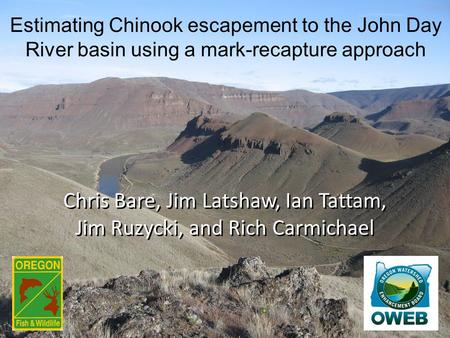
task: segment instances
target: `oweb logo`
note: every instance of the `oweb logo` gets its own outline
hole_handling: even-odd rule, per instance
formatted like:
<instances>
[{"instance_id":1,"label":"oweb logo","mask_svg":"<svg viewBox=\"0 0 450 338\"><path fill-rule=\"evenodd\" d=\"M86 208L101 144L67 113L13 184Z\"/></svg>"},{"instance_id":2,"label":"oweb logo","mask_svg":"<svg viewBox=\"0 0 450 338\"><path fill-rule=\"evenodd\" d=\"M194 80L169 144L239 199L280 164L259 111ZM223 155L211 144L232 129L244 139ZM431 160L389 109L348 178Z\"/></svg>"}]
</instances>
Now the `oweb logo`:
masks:
<instances>
[{"instance_id":1,"label":"oweb logo","mask_svg":"<svg viewBox=\"0 0 450 338\"><path fill-rule=\"evenodd\" d=\"M364 261L364 330L379 331L423 331L438 330L438 256L365 256Z\"/></svg>"}]
</instances>

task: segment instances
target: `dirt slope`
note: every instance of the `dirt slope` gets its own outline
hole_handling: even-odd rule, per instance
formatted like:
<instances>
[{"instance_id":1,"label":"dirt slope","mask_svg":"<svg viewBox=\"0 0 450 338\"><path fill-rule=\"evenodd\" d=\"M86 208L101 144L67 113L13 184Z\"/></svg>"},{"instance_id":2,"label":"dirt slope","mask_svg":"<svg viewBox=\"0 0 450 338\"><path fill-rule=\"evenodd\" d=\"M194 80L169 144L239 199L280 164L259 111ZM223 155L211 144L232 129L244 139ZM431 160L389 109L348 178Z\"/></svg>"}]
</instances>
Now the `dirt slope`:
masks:
<instances>
[{"instance_id":1,"label":"dirt slope","mask_svg":"<svg viewBox=\"0 0 450 338\"><path fill-rule=\"evenodd\" d=\"M441 119L446 121L450 121L450 96L439 98L440 99L417 100L412 100L404 101L391 105L385 109L378 113L369 115L366 117L370 120L378 122L379 121L397 121L403 119L414 119L423 120L436 118L437 119Z\"/></svg>"},{"instance_id":2,"label":"dirt slope","mask_svg":"<svg viewBox=\"0 0 450 338\"><path fill-rule=\"evenodd\" d=\"M113 237L108 235L112 219L117 219L127 223L153 223L162 222L161 216L148 210L70 210L65 208L63 202L64 195L69 192L80 192L85 196L95 196L95 191L54 174L9 160L0 160L0 225L2 232L0 250L0 268L7 277L11 267L10 256L15 255L65 255L65 277L69 279L113 276L126 273L134 273L144 268L215 266L226 261L218 249L204 240L185 237L181 240L171 237L152 238L149 242L142 237ZM106 224L106 237L87 237L79 238L73 235L77 230L78 219L85 219L91 222Z\"/></svg>"},{"instance_id":3,"label":"dirt slope","mask_svg":"<svg viewBox=\"0 0 450 338\"><path fill-rule=\"evenodd\" d=\"M333 143L317 135L302 129L290 127L262 113L256 113L214 133L182 154L183 161L191 165L190 170L181 177L175 184L192 189L211 191L218 190L222 192L236 193L241 191L256 194L281 194L294 191L299 194L313 193L319 191L342 192L357 184L365 177L366 173L358 167L362 159L357 153Z\"/></svg>"},{"instance_id":4,"label":"dirt slope","mask_svg":"<svg viewBox=\"0 0 450 338\"><path fill-rule=\"evenodd\" d=\"M336 113L326 117L323 122L316 126L311 131L336 143L360 152L370 158L386 161L390 161L408 158L414 156L424 153L433 149L444 143L444 141L431 137L423 135L394 135L383 132L374 128L360 118L351 115L346 113Z\"/></svg>"},{"instance_id":5,"label":"dirt slope","mask_svg":"<svg viewBox=\"0 0 450 338\"><path fill-rule=\"evenodd\" d=\"M407 244L397 245L391 248L384 250L364 251L350 258L343 263L336 273L338 275L359 277L363 276L363 266L364 256L374 255L383 256L400 256L404 255L423 256L439 256L439 279L441 287L445 287L446 283L450 280L450 250L432 247L422 245L405 243Z\"/></svg>"},{"instance_id":6,"label":"dirt slope","mask_svg":"<svg viewBox=\"0 0 450 338\"><path fill-rule=\"evenodd\" d=\"M364 165L372 173L363 182L350 191L351 194L361 196L380 196L387 207L384 212L376 210L355 210L341 211L339 217L344 221L351 221L357 223L375 219L375 238L360 239L352 245L368 249L382 248L386 249L401 244L415 243L426 246L448 248L450 247L450 143L447 143L432 151L410 159L389 163L384 163L367 160Z\"/></svg>"},{"instance_id":7,"label":"dirt slope","mask_svg":"<svg viewBox=\"0 0 450 338\"><path fill-rule=\"evenodd\" d=\"M367 118L372 121L376 128L402 132L403 133L409 133L424 134L446 140L450 137L450 96L436 99L404 101L394 104L379 112L374 114L368 115Z\"/></svg>"},{"instance_id":8,"label":"dirt slope","mask_svg":"<svg viewBox=\"0 0 450 338\"><path fill-rule=\"evenodd\" d=\"M236 196L241 192L247 196L277 196L283 206L287 192L300 196L309 195L313 196L318 192L340 193L350 189L362 181L367 174L361 167L362 155L305 130L291 127L265 114L256 113L233 124L220 125L211 120L198 118L191 121L177 139L169 148L174 151L165 158L153 156L136 156L128 162L126 192L132 195L155 194L167 198L167 192L176 192L182 195L195 196L201 205L204 191L209 197L222 195ZM220 218L224 220L224 236L211 236L211 241L235 258L248 255L264 255L270 264L283 265L294 265L299 262L303 264L334 262L345 253L319 246L311 240L300 237L280 237L273 235L270 224L279 218L292 222L305 222L310 214L317 210L284 210L279 213L269 209L240 210L236 209L205 210L200 205L196 209L176 210L163 209L161 213L188 223L203 223L216 224ZM240 236L229 236L229 219L238 220L243 219L252 224L257 218L268 225L267 236L254 237Z\"/></svg>"}]
</instances>

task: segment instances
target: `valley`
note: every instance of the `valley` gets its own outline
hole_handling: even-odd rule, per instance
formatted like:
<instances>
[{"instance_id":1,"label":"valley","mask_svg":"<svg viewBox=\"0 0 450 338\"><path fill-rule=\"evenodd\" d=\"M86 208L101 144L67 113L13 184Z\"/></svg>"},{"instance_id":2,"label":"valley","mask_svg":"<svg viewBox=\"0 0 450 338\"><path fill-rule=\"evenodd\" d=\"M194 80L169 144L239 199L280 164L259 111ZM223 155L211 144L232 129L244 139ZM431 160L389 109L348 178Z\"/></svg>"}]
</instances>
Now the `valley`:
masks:
<instances>
[{"instance_id":1,"label":"valley","mask_svg":"<svg viewBox=\"0 0 450 338\"><path fill-rule=\"evenodd\" d=\"M446 142L440 133L432 136L381 131L370 124L374 107L405 105L405 108L389 108L378 121L393 113L396 118L422 118L421 109L443 109L447 87L441 86L407 90L389 90L378 93L374 102L370 92L317 94L299 90L284 92L261 92L164 78L122 79L109 78L88 84L53 86L40 86L23 91L0 96L0 114L5 122L0 129L1 155L6 162L27 170L43 170L78 185L76 190L90 189L86 196L95 196L94 189L109 197L119 193L129 210L122 210L127 217L103 216L88 222L109 224L115 219L123 224L144 224L152 211L185 225L193 223L224 224L224 236L205 236L204 241L230 259L259 254L272 266L307 264L317 265L338 264L364 250L386 250L405 243L402 238L412 241L425 237L428 246L448 250L448 208L446 200ZM335 223L337 218L344 224L365 224L374 219L374 236L349 238L341 237L295 236L295 224ZM266 223L264 237L229 236L230 222L235 218L246 224ZM55 195L56 210L62 208L64 194ZM288 223L292 225L293 236L280 235ZM433 101L416 106L410 93L415 90L414 98ZM415 227L405 232L400 217ZM65 235L68 241L76 230L76 222L71 222L73 229ZM33 188L29 195L53 189L54 185L37 191ZM199 205L193 205L189 196L193 196ZM429 179L421 173L431 172ZM175 209L177 202L184 207Z\"/></svg>"},{"instance_id":2,"label":"valley","mask_svg":"<svg viewBox=\"0 0 450 338\"><path fill-rule=\"evenodd\" d=\"M307 295L333 297L332 312L342 316L348 334L362 331L362 260L365 255L439 255L440 307L448 309L448 282L450 278L450 161L448 115L448 85L412 88L320 94L299 90L280 92L255 91L165 78L106 79L87 84L45 85L0 96L0 222L3 234L0 240L0 269L7 274L0 281L0 305L10 306L10 255L63 255L65 259L65 280L70 328L97 335L117 314L116 304L122 304L121 310L139 317L127 317L121 331L135 333L133 326L144 311L139 300L147 284L159 292L144 304L151 304L169 296L179 304L170 311L162 304L161 316L176 314L177 330L192 325L178 308L200 303L195 295L228 304L247 320L238 325L245 327L254 319L233 301L259 304L260 296L247 300L245 294L261 282L252 280L255 272L269 278L263 283L290 281L314 286ZM210 279L220 268L237 260L233 269L251 269L252 273L240 275L239 292L217 283L222 277ZM104 309L100 317L77 316L70 305L91 303ZM278 324L286 320L270 312L263 317ZM11 313L0 314L0 325L8 327ZM441 311L441 327L447 328L450 318ZM100 295L101 307L89 293ZM214 322L217 317L199 314L204 318ZM270 292L277 292L277 284L271 284ZM315 330L326 330L316 322ZM236 318L225 320L235 324Z\"/></svg>"}]
</instances>

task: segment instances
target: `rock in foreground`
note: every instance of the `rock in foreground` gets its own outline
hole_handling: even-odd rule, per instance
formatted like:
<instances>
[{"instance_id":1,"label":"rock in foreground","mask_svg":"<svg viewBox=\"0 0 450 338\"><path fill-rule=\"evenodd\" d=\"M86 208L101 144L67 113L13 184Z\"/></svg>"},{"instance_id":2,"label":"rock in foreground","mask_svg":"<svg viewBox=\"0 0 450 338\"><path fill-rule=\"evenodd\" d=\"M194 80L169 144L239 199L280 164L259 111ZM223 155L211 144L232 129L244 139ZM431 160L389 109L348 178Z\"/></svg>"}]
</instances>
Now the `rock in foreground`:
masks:
<instances>
[{"instance_id":1,"label":"rock in foreground","mask_svg":"<svg viewBox=\"0 0 450 338\"><path fill-rule=\"evenodd\" d=\"M320 276L314 268L301 267L287 270L276 276L271 276L263 261L257 257L239 259L238 263L223 270L219 276L211 272L199 271L190 272L184 271L165 272L143 271L137 276L128 277L124 276L109 280L103 286L81 285L72 285L65 289L65 329L63 335L67 337L162 337L173 336L196 337L348 337L351 333L352 323L348 316L346 299L325 299L320 284ZM40 336L32 332L29 336ZM59 336L59 332L48 336Z\"/></svg>"}]
</instances>

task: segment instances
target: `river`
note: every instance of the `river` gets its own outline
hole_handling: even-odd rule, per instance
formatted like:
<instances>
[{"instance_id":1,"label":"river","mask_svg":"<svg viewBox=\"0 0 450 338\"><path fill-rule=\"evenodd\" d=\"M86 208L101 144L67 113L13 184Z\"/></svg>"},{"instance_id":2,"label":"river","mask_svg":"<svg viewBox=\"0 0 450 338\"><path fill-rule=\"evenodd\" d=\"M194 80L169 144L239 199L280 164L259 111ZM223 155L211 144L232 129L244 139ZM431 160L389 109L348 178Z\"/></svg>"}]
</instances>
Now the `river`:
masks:
<instances>
[{"instance_id":1,"label":"river","mask_svg":"<svg viewBox=\"0 0 450 338\"><path fill-rule=\"evenodd\" d=\"M99 192L111 197L114 197L117 192L118 194L121 190L121 179L125 169L124 164L125 166L126 160L132 155L125 155L113 158L112 158L103 162L100 166L98 177L97 189Z\"/></svg>"}]
</instances>

